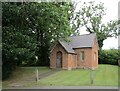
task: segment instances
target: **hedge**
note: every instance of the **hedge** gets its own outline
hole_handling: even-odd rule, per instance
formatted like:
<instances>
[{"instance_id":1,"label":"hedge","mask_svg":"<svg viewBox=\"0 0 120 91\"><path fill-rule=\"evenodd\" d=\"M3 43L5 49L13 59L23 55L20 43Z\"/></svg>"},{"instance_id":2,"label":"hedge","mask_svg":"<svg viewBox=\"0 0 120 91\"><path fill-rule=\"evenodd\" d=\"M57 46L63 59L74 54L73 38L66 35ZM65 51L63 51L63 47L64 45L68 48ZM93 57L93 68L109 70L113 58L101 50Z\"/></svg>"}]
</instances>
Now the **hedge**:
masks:
<instances>
[{"instance_id":1,"label":"hedge","mask_svg":"<svg viewBox=\"0 0 120 91\"><path fill-rule=\"evenodd\" d=\"M118 58L120 55L119 51L116 49L112 49L108 50L103 50L99 51L99 64L105 64L118 65Z\"/></svg>"}]
</instances>

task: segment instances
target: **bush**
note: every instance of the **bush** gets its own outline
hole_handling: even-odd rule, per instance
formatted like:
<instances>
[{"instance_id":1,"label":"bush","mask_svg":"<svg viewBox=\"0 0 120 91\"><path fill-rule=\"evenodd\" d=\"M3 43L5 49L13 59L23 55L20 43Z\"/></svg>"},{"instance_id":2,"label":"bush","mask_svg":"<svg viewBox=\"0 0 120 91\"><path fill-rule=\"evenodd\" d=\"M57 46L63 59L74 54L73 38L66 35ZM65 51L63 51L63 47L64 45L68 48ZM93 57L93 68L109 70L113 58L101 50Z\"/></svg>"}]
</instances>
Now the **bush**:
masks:
<instances>
[{"instance_id":1,"label":"bush","mask_svg":"<svg viewBox=\"0 0 120 91\"><path fill-rule=\"evenodd\" d=\"M99 64L105 64L118 65L118 58L120 55L118 50L116 49L112 49L108 50L103 50L99 51Z\"/></svg>"}]
</instances>

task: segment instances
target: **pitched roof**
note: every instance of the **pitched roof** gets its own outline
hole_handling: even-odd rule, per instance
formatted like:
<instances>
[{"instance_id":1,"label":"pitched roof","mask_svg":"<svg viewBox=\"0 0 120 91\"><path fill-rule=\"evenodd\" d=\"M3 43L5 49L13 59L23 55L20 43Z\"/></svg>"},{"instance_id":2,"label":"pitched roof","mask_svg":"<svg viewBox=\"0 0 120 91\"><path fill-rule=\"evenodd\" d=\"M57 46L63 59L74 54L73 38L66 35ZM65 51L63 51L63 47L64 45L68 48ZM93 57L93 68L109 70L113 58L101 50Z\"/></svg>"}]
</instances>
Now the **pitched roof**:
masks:
<instances>
[{"instance_id":1,"label":"pitched roof","mask_svg":"<svg viewBox=\"0 0 120 91\"><path fill-rule=\"evenodd\" d=\"M60 41L59 39L59 42L65 49L68 53L75 53L71 45L71 44L68 43L64 41Z\"/></svg>"},{"instance_id":2,"label":"pitched roof","mask_svg":"<svg viewBox=\"0 0 120 91\"><path fill-rule=\"evenodd\" d=\"M65 49L68 53L75 53L73 49L74 48L83 48L87 47L85 48L91 47L92 48L94 44L94 42L96 35L95 33L90 33L92 34L88 34L77 36L72 36L67 39L71 41L69 42L59 40L59 42Z\"/></svg>"}]
</instances>

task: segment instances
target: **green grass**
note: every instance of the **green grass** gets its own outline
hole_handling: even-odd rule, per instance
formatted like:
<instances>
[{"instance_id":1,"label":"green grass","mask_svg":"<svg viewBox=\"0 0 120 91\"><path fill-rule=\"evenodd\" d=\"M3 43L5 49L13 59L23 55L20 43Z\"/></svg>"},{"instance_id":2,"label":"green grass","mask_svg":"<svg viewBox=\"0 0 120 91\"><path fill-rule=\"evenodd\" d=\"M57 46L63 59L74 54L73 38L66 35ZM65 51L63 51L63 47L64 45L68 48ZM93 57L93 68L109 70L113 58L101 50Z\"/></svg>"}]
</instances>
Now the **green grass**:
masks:
<instances>
[{"instance_id":1,"label":"green grass","mask_svg":"<svg viewBox=\"0 0 120 91\"><path fill-rule=\"evenodd\" d=\"M38 68L39 72L39 74L42 74L51 70L47 67L21 67L20 67L16 69L11 76L11 77L2 82L2 88L7 88L16 86L20 86L19 85L24 87L26 85L30 82L35 82L36 74L35 76L36 72L36 70L35 72L36 68Z\"/></svg>"},{"instance_id":2,"label":"green grass","mask_svg":"<svg viewBox=\"0 0 120 91\"><path fill-rule=\"evenodd\" d=\"M87 70L82 69L70 70L72 71L63 70L59 72L57 72L57 73L50 76L42 79L37 83L32 83L28 85L31 86L52 86L50 85L55 86L118 86L118 66L108 65L99 65L99 68L97 69L93 72L94 74L94 84L91 85L90 76L90 72L92 71L85 69Z\"/></svg>"},{"instance_id":3,"label":"green grass","mask_svg":"<svg viewBox=\"0 0 120 91\"><path fill-rule=\"evenodd\" d=\"M37 82L35 80L35 68L33 67L25 67L17 69L14 73L12 77L3 82L3 88L6 88L11 87L11 84L15 85L18 84L22 86L23 87L31 87L48 86L52 86L50 85L55 86L118 86L118 66L110 65L99 65L98 70L97 68L94 72L94 84L91 85L90 80L90 73L91 71L87 69L86 70L82 69L77 69L69 71L67 70L62 70L41 79ZM47 67L38 67L39 71L39 74L42 74L46 72L48 72L51 70Z\"/></svg>"}]
</instances>

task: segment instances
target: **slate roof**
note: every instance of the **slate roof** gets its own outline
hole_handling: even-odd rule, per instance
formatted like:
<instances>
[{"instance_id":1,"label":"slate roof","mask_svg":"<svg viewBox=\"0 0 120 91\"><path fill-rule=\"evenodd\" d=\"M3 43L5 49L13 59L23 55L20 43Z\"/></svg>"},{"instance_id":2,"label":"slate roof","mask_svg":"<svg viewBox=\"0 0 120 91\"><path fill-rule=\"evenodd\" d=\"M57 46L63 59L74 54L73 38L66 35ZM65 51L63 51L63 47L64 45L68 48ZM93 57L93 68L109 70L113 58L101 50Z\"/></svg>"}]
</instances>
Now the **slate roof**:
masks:
<instances>
[{"instance_id":1,"label":"slate roof","mask_svg":"<svg viewBox=\"0 0 120 91\"><path fill-rule=\"evenodd\" d=\"M73 49L72 45L64 41L60 41L59 39L59 42L65 49L68 53L75 53Z\"/></svg>"},{"instance_id":2,"label":"slate roof","mask_svg":"<svg viewBox=\"0 0 120 91\"><path fill-rule=\"evenodd\" d=\"M94 40L96 36L96 34L94 33L90 33L92 34L88 34L77 36L72 36L67 39L71 42L68 42L59 40L59 42L65 49L68 53L74 53L76 52L72 49L75 48L92 48L94 44Z\"/></svg>"}]
</instances>

